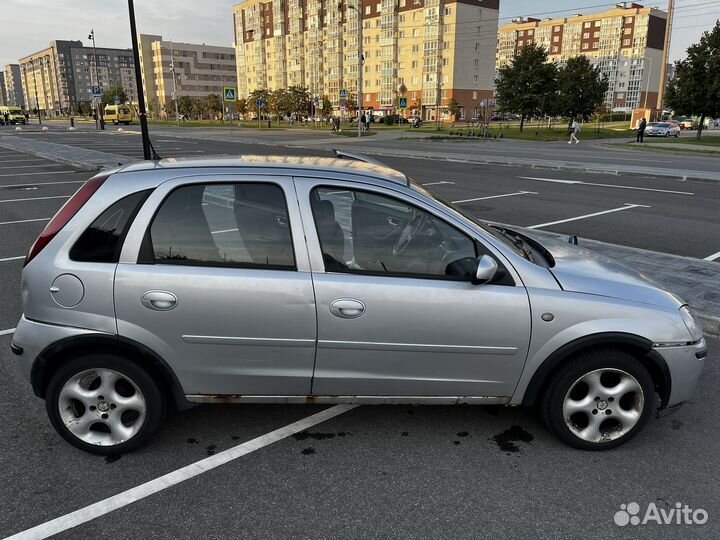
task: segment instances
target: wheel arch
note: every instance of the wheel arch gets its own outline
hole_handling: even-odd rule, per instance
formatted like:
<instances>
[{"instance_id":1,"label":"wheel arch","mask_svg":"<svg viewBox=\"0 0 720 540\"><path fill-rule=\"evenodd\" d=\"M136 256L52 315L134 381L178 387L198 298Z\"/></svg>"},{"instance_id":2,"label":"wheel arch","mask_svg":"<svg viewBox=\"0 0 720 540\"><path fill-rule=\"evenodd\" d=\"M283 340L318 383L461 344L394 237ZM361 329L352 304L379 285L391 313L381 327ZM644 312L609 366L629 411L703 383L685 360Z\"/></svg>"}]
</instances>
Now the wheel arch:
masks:
<instances>
[{"instance_id":1,"label":"wheel arch","mask_svg":"<svg viewBox=\"0 0 720 540\"><path fill-rule=\"evenodd\" d=\"M52 376L64 361L76 356L94 353L118 355L134 363L148 372L159 385L165 396L173 402L178 411L194 406L186 400L181 384L175 374L165 360L149 348L133 340L117 336L98 334L90 334L79 336L73 336L59 341L45 348L38 356L31 369L31 382L34 393L40 398L45 399L48 384Z\"/></svg>"},{"instance_id":2,"label":"wheel arch","mask_svg":"<svg viewBox=\"0 0 720 540\"><path fill-rule=\"evenodd\" d=\"M532 406L537 403L547 385L566 360L580 353L599 348L614 348L627 352L636 358L649 372L661 400L660 409L665 408L670 400L672 382L669 369L665 361L660 354L653 350L651 341L643 337L628 333L616 332L608 332L585 336L565 344L548 356L534 373L525 391L521 404L525 406Z\"/></svg>"}]
</instances>

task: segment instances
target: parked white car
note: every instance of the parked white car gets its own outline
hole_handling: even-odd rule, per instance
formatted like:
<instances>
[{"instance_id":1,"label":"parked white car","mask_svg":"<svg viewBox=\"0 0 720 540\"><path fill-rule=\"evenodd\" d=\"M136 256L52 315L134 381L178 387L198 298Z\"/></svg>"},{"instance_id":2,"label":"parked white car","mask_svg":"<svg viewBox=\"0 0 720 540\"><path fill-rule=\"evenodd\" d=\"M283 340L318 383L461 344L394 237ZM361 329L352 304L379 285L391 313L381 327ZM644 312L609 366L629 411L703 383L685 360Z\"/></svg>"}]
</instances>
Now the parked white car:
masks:
<instances>
[{"instance_id":1,"label":"parked white car","mask_svg":"<svg viewBox=\"0 0 720 540\"><path fill-rule=\"evenodd\" d=\"M669 122L652 122L647 124L645 135L648 136L679 137L680 129L677 124Z\"/></svg>"}]
</instances>

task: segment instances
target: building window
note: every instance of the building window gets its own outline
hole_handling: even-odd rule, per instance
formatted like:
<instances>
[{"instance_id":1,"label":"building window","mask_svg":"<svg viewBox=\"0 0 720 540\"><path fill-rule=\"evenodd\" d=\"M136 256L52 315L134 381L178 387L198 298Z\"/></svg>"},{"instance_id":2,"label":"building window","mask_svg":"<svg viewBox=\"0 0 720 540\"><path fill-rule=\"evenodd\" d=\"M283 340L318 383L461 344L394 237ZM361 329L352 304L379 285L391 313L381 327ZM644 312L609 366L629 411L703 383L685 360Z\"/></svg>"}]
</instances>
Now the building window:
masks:
<instances>
[{"instance_id":1,"label":"building window","mask_svg":"<svg viewBox=\"0 0 720 540\"><path fill-rule=\"evenodd\" d=\"M585 32L583 35L584 40L585 39L588 39L590 37L590 33L589 32Z\"/></svg>"},{"instance_id":2,"label":"building window","mask_svg":"<svg viewBox=\"0 0 720 540\"><path fill-rule=\"evenodd\" d=\"M532 29L531 29L527 31L527 35L530 36L532 36L534 34L534 30Z\"/></svg>"},{"instance_id":3,"label":"building window","mask_svg":"<svg viewBox=\"0 0 720 540\"><path fill-rule=\"evenodd\" d=\"M553 41L554 43L558 43L559 41L559 37L560 36L557 35L553 36Z\"/></svg>"},{"instance_id":4,"label":"building window","mask_svg":"<svg viewBox=\"0 0 720 540\"><path fill-rule=\"evenodd\" d=\"M365 8L365 14L368 15L371 13L371 7L370 5L366 5Z\"/></svg>"},{"instance_id":5,"label":"building window","mask_svg":"<svg viewBox=\"0 0 720 540\"><path fill-rule=\"evenodd\" d=\"M590 28L592 26L592 22L585 22L583 27L586 28Z\"/></svg>"},{"instance_id":6,"label":"building window","mask_svg":"<svg viewBox=\"0 0 720 540\"><path fill-rule=\"evenodd\" d=\"M519 36L524 36L525 34L524 30L520 30L518 33Z\"/></svg>"},{"instance_id":7,"label":"building window","mask_svg":"<svg viewBox=\"0 0 720 540\"><path fill-rule=\"evenodd\" d=\"M451 14L452 11L450 7L446 7L444 11L444 13L446 16Z\"/></svg>"},{"instance_id":8,"label":"building window","mask_svg":"<svg viewBox=\"0 0 720 540\"><path fill-rule=\"evenodd\" d=\"M478 75L474 75L473 80L476 85L478 82Z\"/></svg>"},{"instance_id":9,"label":"building window","mask_svg":"<svg viewBox=\"0 0 720 540\"><path fill-rule=\"evenodd\" d=\"M629 39L624 39L623 41L623 45L625 46L629 46L631 42L631 40Z\"/></svg>"},{"instance_id":10,"label":"building window","mask_svg":"<svg viewBox=\"0 0 720 540\"><path fill-rule=\"evenodd\" d=\"M582 45L582 49L585 50L589 48L589 44L587 43L583 43Z\"/></svg>"},{"instance_id":11,"label":"building window","mask_svg":"<svg viewBox=\"0 0 720 540\"><path fill-rule=\"evenodd\" d=\"M560 32L561 28L561 26L554 26L553 29L554 32Z\"/></svg>"},{"instance_id":12,"label":"building window","mask_svg":"<svg viewBox=\"0 0 720 540\"><path fill-rule=\"evenodd\" d=\"M631 34L632 32L632 28L626 27L624 30L624 34L627 35Z\"/></svg>"},{"instance_id":13,"label":"building window","mask_svg":"<svg viewBox=\"0 0 720 540\"><path fill-rule=\"evenodd\" d=\"M625 20L625 24L632 24L634 20L634 18L632 17L626 17Z\"/></svg>"},{"instance_id":14,"label":"building window","mask_svg":"<svg viewBox=\"0 0 720 540\"><path fill-rule=\"evenodd\" d=\"M477 91L473 91L472 95L472 99L475 100L477 100Z\"/></svg>"}]
</instances>

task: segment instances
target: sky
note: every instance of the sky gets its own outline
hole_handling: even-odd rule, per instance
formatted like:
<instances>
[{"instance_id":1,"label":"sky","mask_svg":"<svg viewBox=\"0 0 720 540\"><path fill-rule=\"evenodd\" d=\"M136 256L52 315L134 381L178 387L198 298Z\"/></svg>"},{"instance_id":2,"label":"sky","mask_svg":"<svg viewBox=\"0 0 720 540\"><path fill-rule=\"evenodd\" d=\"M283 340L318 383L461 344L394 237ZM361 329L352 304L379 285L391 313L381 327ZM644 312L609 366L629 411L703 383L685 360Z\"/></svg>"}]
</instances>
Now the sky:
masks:
<instances>
[{"instance_id":1,"label":"sky","mask_svg":"<svg viewBox=\"0 0 720 540\"><path fill-rule=\"evenodd\" d=\"M126 48L131 46L126 0L0 0L4 13L11 16L5 20L0 31L0 66L17 62L19 58L47 47L53 39L80 40L89 45L87 38L91 28L96 30L96 46ZM163 38L179 41L231 46L233 39L232 7L238 0L135 0L136 22L139 33L160 34ZM710 29L720 17L720 0L676 0L676 15L674 19L670 58L672 62L683 57L688 46L698 41L703 31ZM604 3L600 0L500 0L500 25L517 16L560 17L580 12L589 13L611 7L615 2ZM643 5L666 9L668 0L640 1Z\"/></svg>"}]
</instances>

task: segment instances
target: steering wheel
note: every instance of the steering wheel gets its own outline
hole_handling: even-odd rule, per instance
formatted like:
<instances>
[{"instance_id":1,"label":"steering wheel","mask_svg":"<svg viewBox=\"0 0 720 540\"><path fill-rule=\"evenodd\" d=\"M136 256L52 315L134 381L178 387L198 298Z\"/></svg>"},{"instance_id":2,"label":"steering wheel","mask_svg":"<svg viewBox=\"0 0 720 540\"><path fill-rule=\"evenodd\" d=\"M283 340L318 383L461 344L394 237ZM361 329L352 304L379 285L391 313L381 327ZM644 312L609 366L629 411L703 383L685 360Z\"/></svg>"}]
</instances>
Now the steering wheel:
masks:
<instances>
[{"instance_id":1,"label":"steering wheel","mask_svg":"<svg viewBox=\"0 0 720 540\"><path fill-rule=\"evenodd\" d=\"M420 213L412 218L404 228L401 233L393 248L392 253L395 256L401 254L407 247L423 227L428 219L426 214Z\"/></svg>"}]
</instances>

